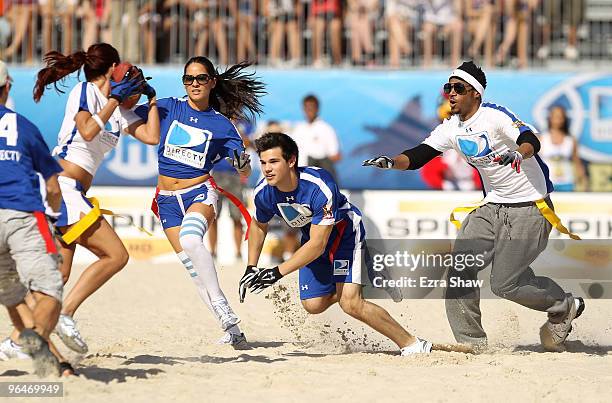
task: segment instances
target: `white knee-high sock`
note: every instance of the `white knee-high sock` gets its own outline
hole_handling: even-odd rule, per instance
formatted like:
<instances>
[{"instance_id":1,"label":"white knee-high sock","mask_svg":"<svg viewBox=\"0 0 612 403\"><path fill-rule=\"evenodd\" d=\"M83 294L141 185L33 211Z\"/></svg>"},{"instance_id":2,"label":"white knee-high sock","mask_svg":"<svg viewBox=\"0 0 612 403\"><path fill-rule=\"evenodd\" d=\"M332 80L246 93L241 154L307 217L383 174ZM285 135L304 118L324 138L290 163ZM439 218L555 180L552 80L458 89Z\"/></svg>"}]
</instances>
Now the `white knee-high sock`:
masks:
<instances>
[{"instance_id":1,"label":"white knee-high sock","mask_svg":"<svg viewBox=\"0 0 612 403\"><path fill-rule=\"evenodd\" d=\"M213 304L219 301L226 300L226 298L220 287L214 263L212 256L204 244L203 238L208 228L208 224L206 218L200 213L191 212L186 214L182 222L179 238L181 246L184 252L189 258L193 265L193 270L190 274L196 283L201 282L207 292L211 302Z\"/></svg>"},{"instance_id":2,"label":"white knee-high sock","mask_svg":"<svg viewBox=\"0 0 612 403\"><path fill-rule=\"evenodd\" d=\"M194 269L193 264L191 260L184 251L180 251L177 255L182 263L189 273L191 278L196 286L198 293L203 301L211 311L214 313L208 292L202 278L198 276Z\"/></svg>"}]
</instances>

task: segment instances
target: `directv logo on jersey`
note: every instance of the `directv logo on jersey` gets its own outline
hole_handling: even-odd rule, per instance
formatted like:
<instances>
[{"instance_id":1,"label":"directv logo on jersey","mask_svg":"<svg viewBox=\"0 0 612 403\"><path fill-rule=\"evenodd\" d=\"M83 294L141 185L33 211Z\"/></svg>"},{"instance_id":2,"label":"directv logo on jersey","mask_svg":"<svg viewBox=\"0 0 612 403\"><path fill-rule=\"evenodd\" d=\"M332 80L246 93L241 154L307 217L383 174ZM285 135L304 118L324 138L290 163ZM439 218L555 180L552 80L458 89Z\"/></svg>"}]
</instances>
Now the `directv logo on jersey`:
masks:
<instances>
[{"instance_id":1,"label":"directv logo on jersey","mask_svg":"<svg viewBox=\"0 0 612 403\"><path fill-rule=\"evenodd\" d=\"M471 135L458 136L457 141L460 149L470 164L483 167L490 165L493 160L496 156L496 154L492 149L490 145L490 141L486 132L482 132Z\"/></svg>"},{"instance_id":2,"label":"directv logo on jersey","mask_svg":"<svg viewBox=\"0 0 612 403\"><path fill-rule=\"evenodd\" d=\"M303 205L296 203L278 203L277 206L281 214L286 222L290 227L297 228L306 226L307 224L311 223L313 214L312 211L308 205Z\"/></svg>"},{"instance_id":3,"label":"directv logo on jersey","mask_svg":"<svg viewBox=\"0 0 612 403\"><path fill-rule=\"evenodd\" d=\"M212 135L210 131L192 127L181 123L175 120L170 127L165 142L163 155L168 158L195 168L202 169L206 163L206 155ZM190 148L199 146L205 143L204 152L199 152Z\"/></svg>"},{"instance_id":4,"label":"directv logo on jersey","mask_svg":"<svg viewBox=\"0 0 612 403\"><path fill-rule=\"evenodd\" d=\"M349 273L349 261L347 260L334 260L334 264L333 275L348 275Z\"/></svg>"}]
</instances>

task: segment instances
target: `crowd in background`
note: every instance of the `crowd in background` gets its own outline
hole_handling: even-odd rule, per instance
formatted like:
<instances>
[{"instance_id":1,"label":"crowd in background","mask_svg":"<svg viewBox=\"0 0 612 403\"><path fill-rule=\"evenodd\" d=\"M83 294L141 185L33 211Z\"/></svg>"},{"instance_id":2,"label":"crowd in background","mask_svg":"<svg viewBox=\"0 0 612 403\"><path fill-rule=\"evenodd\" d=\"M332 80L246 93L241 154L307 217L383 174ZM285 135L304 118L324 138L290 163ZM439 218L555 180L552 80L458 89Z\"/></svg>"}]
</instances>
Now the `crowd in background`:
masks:
<instances>
[{"instance_id":1,"label":"crowd in background","mask_svg":"<svg viewBox=\"0 0 612 403\"><path fill-rule=\"evenodd\" d=\"M47 51L58 50L66 54L100 41L114 43L124 59L137 63L178 63L195 54L205 54L221 65L246 60L262 65L290 67L303 66L325 67L330 66L411 67L454 66L463 58L472 58L487 66L529 67L553 60L609 60L612 50L612 1L602 0L249 0L0 0L0 59L20 63L37 63Z\"/></svg>"}]
</instances>

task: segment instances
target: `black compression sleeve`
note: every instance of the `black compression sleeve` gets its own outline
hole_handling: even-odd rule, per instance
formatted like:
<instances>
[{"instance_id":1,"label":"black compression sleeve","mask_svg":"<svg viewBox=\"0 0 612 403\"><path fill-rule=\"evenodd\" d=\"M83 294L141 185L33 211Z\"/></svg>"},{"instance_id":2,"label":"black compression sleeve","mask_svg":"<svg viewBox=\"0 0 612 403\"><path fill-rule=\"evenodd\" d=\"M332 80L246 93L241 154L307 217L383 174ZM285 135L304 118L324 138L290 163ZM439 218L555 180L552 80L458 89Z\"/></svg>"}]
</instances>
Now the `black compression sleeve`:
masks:
<instances>
[{"instance_id":1,"label":"black compression sleeve","mask_svg":"<svg viewBox=\"0 0 612 403\"><path fill-rule=\"evenodd\" d=\"M519 146L524 143L528 143L532 145L534 149L534 154L538 153L540 149L540 142L536 135L531 131L530 130L522 133L518 137L516 142Z\"/></svg>"},{"instance_id":2,"label":"black compression sleeve","mask_svg":"<svg viewBox=\"0 0 612 403\"><path fill-rule=\"evenodd\" d=\"M414 170L419 169L427 163L437 156L443 153L426 144L423 143L415 147L404 151L403 150L402 154L407 156L410 160L410 164L407 170Z\"/></svg>"}]
</instances>

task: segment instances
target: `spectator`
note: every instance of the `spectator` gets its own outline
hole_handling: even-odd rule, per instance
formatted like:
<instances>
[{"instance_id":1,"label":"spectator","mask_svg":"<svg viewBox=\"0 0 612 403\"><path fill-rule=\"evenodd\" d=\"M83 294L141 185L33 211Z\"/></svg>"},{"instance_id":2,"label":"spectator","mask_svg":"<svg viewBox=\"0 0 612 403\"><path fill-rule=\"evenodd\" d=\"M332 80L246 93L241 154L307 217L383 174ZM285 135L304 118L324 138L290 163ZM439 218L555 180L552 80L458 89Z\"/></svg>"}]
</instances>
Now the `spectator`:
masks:
<instances>
[{"instance_id":1,"label":"spectator","mask_svg":"<svg viewBox=\"0 0 612 403\"><path fill-rule=\"evenodd\" d=\"M433 43L437 33L441 31L443 35L450 38L451 46L450 65L455 66L459 64L459 60L461 56L461 48L463 40L463 26L461 18L461 0L423 0L424 11L423 38L423 67L430 67L432 62L433 52Z\"/></svg>"},{"instance_id":2,"label":"spectator","mask_svg":"<svg viewBox=\"0 0 612 403\"><path fill-rule=\"evenodd\" d=\"M577 60L579 53L577 48L578 44L578 34L577 36L578 27L583 23L585 11L585 0L569 0L561 2L554 0L543 0L544 23L542 27L543 35L542 47L538 50L537 55L539 59L547 59L550 54L550 43L552 34L551 25L563 27L564 25L568 26L567 44L564 48L564 55L567 60Z\"/></svg>"},{"instance_id":3,"label":"spectator","mask_svg":"<svg viewBox=\"0 0 612 403\"><path fill-rule=\"evenodd\" d=\"M21 60L27 64L33 64L33 46L34 38L32 28L32 23L36 14L37 0L13 0L7 4L11 6L8 9L7 14L12 22L13 30L13 35L11 43L5 50L3 58L8 59L14 59L18 51L25 46L25 50Z\"/></svg>"},{"instance_id":4,"label":"spectator","mask_svg":"<svg viewBox=\"0 0 612 403\"><path fill-rule=\"evenodd\" d=\"M337 178L334 164L341 159L338 139L335 130L327 123L319 117L320 104L318 98L310 93L303 100L303 109L306 121L298 124L293 131L292 136L298 145L299 151L299 157L298 166L313 166L323 168L330 172L333 177Z\"/></svg>"},{"instance_id":5,"label":"spectator","mask_svg":"<svg viewBox=\"0 0 612 403\"><path fill-rule=\"evenodd\" d=\"M465 13L467 22L467 30L472 36L468 50L468 56L475 60L480 60L482 54L484 54L484 64L489 67L492 62L493 47L495 38L494 5L492 0L466 0L466 9ZM480 52L483 47L483 52Z\"/></svg>"},{"instance_id":6,"label":"spectator","mask_svg":"<svg viewBox=\"0 0 612 403\"><path fill-rule=\"evenodd\" d=\"M82 42L81 47L85 49L97 42L98 42L98 25L96 13L96 0L81 0L77 10L77 15L81 21L81 26L83 31L82 36Z\"/></svg>"},{"instance_id":7,"label":"spectator","mask_svg":"<svg viewBox=\"0 0 612 403\"><path fill-rule=\"evenodd\" d=\"M144 54L143 59L145 63L150 64L155 63L157 46L157 35L161 27L161 18L163 11L163 2L154 0L145 0L139 12L139 18L138 20L143 39L143 50Z\"/></svg>"},{"instance_id":8,"label":"spectator","mask_svg":"<svg viewBox=\"0 0 612 403\"><path fill-rule=\"evenodd\" d=\"M110 26L112 42L120 54L122 59L135 63L139 60L139 54L138 50L139 46L138 15L138 6L136 1L132 1L110 0Z\"/></svg>"},{"instance_id":9,"label":"spectator","mask_svg":"<svg viewBox=\"0 0 612 403\"><path fill-rule=\"evenodd\" d=\"M385 17L387 25L388 37L389 61L390 67L395 68L400 67L400 59L410 54L412 50L410 39L411 33L411 28L416 20L417 16L417 4L418 0L387 0L385 4Z\"/></svg>"},{"instance_id":10,"label":"spectator","mask_svg":"<svg viewBox=\"0 0 612 403\"><path fill-rule=\"evenodd\" d=\"M270 40L268 62L273 66L278 66L281 62L281 55L283 46L283 42L285 31L287 36L287 46L290 58L289 63L292 67L300 64L301 50L301 42L300 33L298 27L298 21L302 14L302 8L298 0L263 0L262 12L268 21Z\"/></svg>"},{"instance_id":11,"label":"spectator","mask_svg":"<svg viewBox=\"0 0 612 403\"><path fill-rule=\"evenodd\" d=\"M560 106L553 106L549 112L548 121L548 131L540 135L541 148L539 154L545 162L549 168L550 178L554 185L556 191L571 191L575 190L577 184L582 187L586 187L587 181L586 172L584 167L578 156L576 140L569 132L569 122L564 108Z\"/></svg>"},{"instance_id":12,"label":"spectator","mask_svg":"<svg viewBox=\"0 0 612 403\"><path fill-rule=\"evenodd\" d=\"M357 66L370 65L374 63L374 50L372 34L373 27L373 23L377 16L378 4L378 0L347 0L348 7L346 16L347 24L350 28L351 56L352 64ZM365 61L363 58L365 53Z\"/></svg>"},{"instance_id":13,"label":"spectator","mask_svg":"<svg viewBox=\"0 0 612 403\"><path fill-rule=\"evenodd\" d=\"M230 8L234 17L236 37L236 51L237 61L255 61L257 53L256 52L254 40L254 27L256 16L256 0L232 0L230 3Z\"/></svg>"},{"instance_id":14,"label":"spectator","mask_svg":"<svg viewBox=\"0 0 612 403\"><path fill-rule=\"evenodd\" d=\"M342 13L340 0L312 0L310 4L310 22L312 34L312 64L315 68L324 66L323 56L325 40L325 32L328 31L328 42L331 43L331 50L332 62L337 65L341 63L341 47L342 43L341 22Z\"/></svg>"},{"instance_id":15,"label":"spectator","mask_svg":"<svg viewBox=\"0 0 612 403\"><path fill-rule=\"evenodd\" d=\"M528 34L530 19L534 9L537 4L537 0L505 0L503 4L504 38L498 49L496 56L496 63L499 67L505 65L507 56L512 46L516 42L518 62L519 68L526 68L528 64L527 58Z\"/></svg>"},{"instance_id":16,"label":"spectator","mask_svg":"<svg viewBox=\"0 0 612 403\"><path fill-rule=\"evenodd\" d=\"M189 0L190 6L193 12L193 34L196 42L194 54L199 55L209 54L213 55L212 50L207 46L211 46L211 41L214 40L216 47L216 57L218 64L224 65L228 65L228 44L226 30L229 14L229 10L225 1L209 0ZM209 31L211 37L209 40Z\"/></svg>"}]
</instances>

